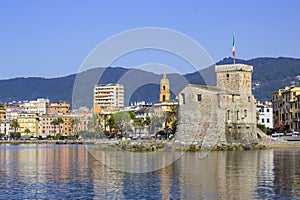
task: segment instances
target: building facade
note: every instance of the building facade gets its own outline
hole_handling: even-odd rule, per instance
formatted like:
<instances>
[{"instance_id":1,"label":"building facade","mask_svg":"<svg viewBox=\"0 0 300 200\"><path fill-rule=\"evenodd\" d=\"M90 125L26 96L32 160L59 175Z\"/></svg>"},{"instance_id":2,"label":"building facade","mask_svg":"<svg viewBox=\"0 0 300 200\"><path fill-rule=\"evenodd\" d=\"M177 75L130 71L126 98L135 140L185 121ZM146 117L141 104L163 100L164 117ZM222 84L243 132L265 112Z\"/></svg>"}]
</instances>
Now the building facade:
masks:
<instances>
[{"instance_id":1,"label":"building facade","mask_svg":"<svg viewBox=\"0 0 300 200\"><path fill-rule=\"evenodd\" d=\"M23 109L23 112L30 113L37 113L39 115L47 114L49 111L49 99L45 99L41 98L33 101L25 102L19 106Z\"/></svg>"},{"instance_id":2,"label":"building facade","mask_svg":"<svg viewBox=\"0 0 300 200\"><path fill-rule=\"evenodd\" d=\"M298 116L299 105L298 104L298 97L300 94L300 87L298 86L288 86L283 89L281 89L272 92L273 112L274 128L280 131L299 131Z\"/></svg>"},{"instance_id":3,"label":"building facade","mask_svg":"<svg viewBox=\"0 0 300 200\"><path fill-rule=\"evenodd\" d=\"M101 107L104 108L123 108L124 106L124 86L120 84L108 84L106 85L98 85L94 87L94 105L97 104Z\"/></svg>"},{"instance_id":4,"label":"building facade","mask_svg":"<svg viewBox=\"0 0 300 200\"><path fill-rule=\"evenodd\" d=\"M259 102L257 104L258 120L258 124L266 125L264 126L269 129L273 129L273 107L271 102L265 102L264 104Z\"/></svg>"},{"instance_id":5,"label":"building facade","mask_svg":"<svg viewBox=\"0 0 300 200\"><path fill-rule=\"evenodd\" d=\"M215 67L215 69L217 80L217 87L213 86L204 86L191 84L186 86L179 94L179 115L178 132L176 136L178 140L189 142L196 141L205 142L214 145L218 143L229 143L234 142L247 143L252 142L257 140L256 127L256 101L251 90L251 79L253 68L252 66L241 64L235 64L231 65L220 65Z\"/></svg>"},{"instance_id":6,"label":"building facade","mask_svg":"<svg viewBox=\"0 0 300 200\"><path fill-rule=\"evenodd\" d=\"M52 114L60 114L65 115L70 114L71 110L70 109L70 103L66 102L52 102L50 103L49 104L49 113Z\"/></svg>"},{"instance_id":7,"label":"building facade","mask_svg":"<svg viewBox=\"0 0 300 200\"><path fill-rule=\"evenodd\" d=\"M38 114L34 113L19 113L18 116L17 121L19 125L18 129L17 129L19 133L23 136L27 135L28 136L35 136L35 137L39 136L38 129L38 125L39 119Z\"/></svg>"}]
</instances>

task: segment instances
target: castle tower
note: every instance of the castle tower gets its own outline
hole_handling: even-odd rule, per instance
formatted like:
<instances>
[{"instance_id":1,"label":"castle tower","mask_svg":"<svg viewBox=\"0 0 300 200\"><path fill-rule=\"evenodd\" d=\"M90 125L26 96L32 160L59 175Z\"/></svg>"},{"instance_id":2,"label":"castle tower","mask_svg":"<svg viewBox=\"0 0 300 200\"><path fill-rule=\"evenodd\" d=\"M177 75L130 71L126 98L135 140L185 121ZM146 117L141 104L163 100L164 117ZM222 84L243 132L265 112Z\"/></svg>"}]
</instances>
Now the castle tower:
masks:
<instances>
[{"instance_id":1,"label":"castle tower","mask_svg":"<svg viewBox=\"0 0 300 200\"><path fill-rule=\"evenodd\" d=\"M166 76L166 73L164 73L163 77L160 82L160 102L163 102L170 101L170 86L169 81Z\"/></svg>"},{"instance_id":2,"label":"castle tower","mask_svg":"<svg viewBox=\"0 0 300 200\"><path fill-rule=\"evenodd\" d=\"M250 96L252 95L251 86L251 81L253 69L253 67L248 65L242 64L230 64L228 65L224 65L216 66L215 71L216 71L217 79L217 87L232 91L238 94L247 95L245 96Z\"/></svg>"}]
</instances>

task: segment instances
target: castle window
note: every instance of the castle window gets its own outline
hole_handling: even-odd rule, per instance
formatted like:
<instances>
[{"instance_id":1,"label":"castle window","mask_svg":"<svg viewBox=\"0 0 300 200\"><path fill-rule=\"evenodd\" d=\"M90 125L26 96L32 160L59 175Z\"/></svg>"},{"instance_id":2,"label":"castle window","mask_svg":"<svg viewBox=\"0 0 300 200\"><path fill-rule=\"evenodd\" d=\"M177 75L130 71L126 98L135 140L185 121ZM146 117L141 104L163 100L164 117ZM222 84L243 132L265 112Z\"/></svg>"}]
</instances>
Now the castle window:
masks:
<instances>
[{"instance_id":1,"label":"castle window","mask_svg":"<svg viewBox=\"0 0 300 200\"><path fill-rule=\"evenodd\" d=\"M248 96L248 102L251 102L251 98L252 97Z\"/></svg>"},{"instance_id":2,"label":"castle window","mask_svg":"<svg viewBox=\"0 0 300 200\"><path fill-rule=\"evenodd\" d=\"M165 101L166 99L165 95L161 96L163 97L162 100Z\"/></svg>"},{"instance_id":3,"label":"castle window","mask_svg":"<svg viewBox=\"0 0 300 200\"><path fill-rule=\"evenodd\" d=\"M227 110L227 119L230 120L230 110Z\"/></svg>"},{"instance_id":4,"label":"castle window","mask_svg":"<svg viewBox=\"0 0 300 200\"><path fill-rule=\"evenodd\" d=\"M201 94L198 94L197 97L198 102L199 102L203 99L202 98Z\"/></svg>"},{"instance_id":5,"label":"castle window","mask_svg":"<svg viewBox=\"0 0 300 200\"><path fill-rule=\"evenodd\" d=\"M182 100L182 104L185 104L185 94L181 93Z\"/></svg>"},{"instance_id":6,"label":"castle window","mask_svg":"<svg viewBox=\"0 0 300 200\"><path fill-rule=\"evenodd\" d=\"M226 77L229 78L229 74L227 74Z\"/></svg>"},{"instance_id":7,"label":"castle window","mask_svg":"<svg viewBox=\"0 0 300 200\"><path fill-rule=\"evenodd\" d=\"M163 86L163 90L166 90L165 86Z\"/></svg>"},{"instance_id":8,"label":"castle window","mask_svg":"<svg viewBox=\"0 0 300 200\"><path fill-rule=\"evenodd\" d=\"M246 119L247 115L247 110L245 108L244 112L244 116Z\"/></svg>"}]
</instances>

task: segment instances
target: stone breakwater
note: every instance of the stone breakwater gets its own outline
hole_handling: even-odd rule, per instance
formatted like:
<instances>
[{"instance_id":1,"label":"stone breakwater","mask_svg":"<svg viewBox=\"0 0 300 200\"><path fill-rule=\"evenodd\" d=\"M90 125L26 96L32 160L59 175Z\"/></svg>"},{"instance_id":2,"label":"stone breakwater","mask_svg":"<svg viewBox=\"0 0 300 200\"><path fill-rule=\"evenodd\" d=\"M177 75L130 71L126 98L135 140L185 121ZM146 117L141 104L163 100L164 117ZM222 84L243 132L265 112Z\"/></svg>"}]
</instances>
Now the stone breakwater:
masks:
<instances>
[{"instance_id":1,"label":"stone breakwater","mask_svg":"<svg viewBox=\"0 0 300 200\"><path fill-rule=\"evenodd\" d=\"M130 141L98 141L93 144L102 150L106 150L110 151L117 150L122 150L132 152L141 152L162 151L183 151L194 152L203 150L202 144L198 142L188 143L188 144L181 142L177 141L155 140L148 141L146 140L134 140ZM233 143L229 144L223 144L211 147L209 147L209 150L216 151L234 151L255 150L265 149L268 147L261 144L256 143L252 144L246 144ZM206 148L205 150L207 150L207 146Z\"/></svg>"}]
</instances>

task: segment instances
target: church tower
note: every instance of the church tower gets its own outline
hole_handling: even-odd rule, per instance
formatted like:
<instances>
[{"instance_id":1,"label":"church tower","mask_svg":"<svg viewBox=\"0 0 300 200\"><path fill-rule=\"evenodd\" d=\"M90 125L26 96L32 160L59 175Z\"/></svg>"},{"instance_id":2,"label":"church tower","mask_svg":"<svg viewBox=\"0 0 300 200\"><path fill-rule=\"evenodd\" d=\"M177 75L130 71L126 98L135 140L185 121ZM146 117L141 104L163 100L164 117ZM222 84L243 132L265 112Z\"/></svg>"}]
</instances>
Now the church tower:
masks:
<instances>
[{"instance_id":1,"label":"church tower","mask_svg":"<svg viewBox=\"0 0 300 200\"><path fill-rule=\"evenodd\" d=\"M170 101L170 86L169 81L166 76L166 73L164 73L163 77L160 82L160 102L163 102Z\"/></svg>"}]
</instances>

